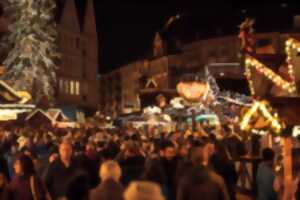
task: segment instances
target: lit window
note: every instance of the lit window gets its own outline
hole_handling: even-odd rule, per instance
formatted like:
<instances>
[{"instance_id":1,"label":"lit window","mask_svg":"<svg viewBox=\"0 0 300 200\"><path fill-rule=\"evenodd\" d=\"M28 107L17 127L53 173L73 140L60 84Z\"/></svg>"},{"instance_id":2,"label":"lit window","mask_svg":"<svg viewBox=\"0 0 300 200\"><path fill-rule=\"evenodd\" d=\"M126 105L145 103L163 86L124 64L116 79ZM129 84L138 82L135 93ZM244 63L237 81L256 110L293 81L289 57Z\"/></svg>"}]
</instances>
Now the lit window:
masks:
<instances>
[{"instance_id":1,"label":"lit window","mask_svg":"<svg viewBox=\"0 0 300 200\"><path fill-rule=\"evenodd\" d=\"M63 87L63 79L59 79L59 89L60 93L64 92Z\"/></svg>"},{"instance_id":2,"label":"lit window","mask_svg":"<svg viewBox=\"0 0 300 200\"><path fill-rule=\"evenodd\" d=\"M75 86L74 81L70 81L70 94L73 95L75 94Z\"/></svg>"},{"instance_id":3,"label":"lit window","mask_svg":"<svg viewBox=\"0 0 300 200\"><path fill-rule=\"evenodd\" d=\"M65 80L64 83L65 89L65 93L69 93L69 81Z\"/></svg>"},{"instance_id":4,"label":"lit window","mask_svg":"<svg viewBox=\"0 0 300 200\"><path fill-rule=\"evenodd\" d=\"M80 95L80 85L79 81L76 81L75 86L75 93L76 95Z\"/></svg>"}]
</instances>

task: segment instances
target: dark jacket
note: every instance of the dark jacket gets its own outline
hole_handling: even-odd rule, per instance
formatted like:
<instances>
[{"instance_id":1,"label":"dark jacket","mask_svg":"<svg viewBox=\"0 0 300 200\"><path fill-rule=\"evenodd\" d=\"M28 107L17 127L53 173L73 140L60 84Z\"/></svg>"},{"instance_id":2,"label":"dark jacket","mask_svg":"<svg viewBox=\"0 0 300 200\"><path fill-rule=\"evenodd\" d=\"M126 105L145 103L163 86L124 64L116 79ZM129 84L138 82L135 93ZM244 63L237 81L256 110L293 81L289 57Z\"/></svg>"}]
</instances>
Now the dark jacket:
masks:
<instances>
[{"instance_id":1,"label":"dark jacket","mask_svg":"<svg viewBox=\"0 0 300 200\"><path fill-rule=\"evenodd\" d=\"M145 158L141 156L137 156L129 158L120 160L119 163L121 167L122 171L122 176L121 181L124 186L127 186L131 181L140 179L141 176L144 170L145 160Z\"/></svg>"},{"instance_id":2,"label":"dark jacket","mask_svg":"<svg viewBox=\"0 0 300 200\"><path fill-rule=\"evenodd\" d=\"M0 173L4 174L7 179L9 180L10 178L9 174L9 170L7 162L5 158L1 152L0 150Z\"/></svg>"},{"instance_id":3,"label":"dark jacket","mask_svg":"<svg viewBox=\"0 0 300 200\"><path fill-rule=\"evenodd\" d=\"M33 198L32 190L31 189L30 178L29 176L25 177L20 176L17 176L13 177L10 183L7 188L7 199L12 200L32 200ZM42 183L41 180L36 177L34 177L34 184L36 195L36 197L40 200L45 200L45 191Z\"/></svg>"},{"instance_id":4,"label":"dark jacket","mask_svg":"<svg viewBox=\"0 0 300 200\"><path fill-rule=\"evenodd\" d=\"M123 186L119 183L115 182L115 181L111 179L103 182L95 188L90 191L90 200L123 200Z\"/></svg>"},{"instance_id":5,"label":"dark jacket","mask_svg":"<svg viewBox=\"0 0 300 200\"><path fill-rule=\"evenodd\" d=\"M175 157L173 160L168 160L164 158L160 158L159 161L159 162L162 167L164 173L166 177L166 187L168 188L169 194L170 195L169 199L175 199L176 193L176 175L178 163L178 158Z\"/></svg>"},{"instance_id":6,"label":"dark jacket","mask_svg":"<svg viewBox=\"0 0 300 200\"><path fill-rule=\"evenodd\" d=\"M257 171L256 178L257 185L258 191L258 200L273 200L277 199L277 195L275 191L274 190L273 186L275 178L275 171L270 167L268 163L264 162L260 163Z\"/></svg>"},{"instance_id":7,"label":"dark jacket","mask_svg":"<svg viewBox=\"0 0 300 200\"><path fill-rule=\"evenodd\" d=\"M52 198L55 199L59 197L63 197L66 195L68 183L75 175L78 171L77 166L74 160L72 160L69 167L67 168L63 163L59 157L58 159L57 159L51 163L50 163L46 173L45 182L47 189L49 192Z\"/></svg>"},{"instance_id":8,"label":"dark jacket","mask_svg":"<svg viewBox=\"0 0 300 200\"><path fill-rule=\"evenodd\" d=\"M212 157L214 159L211 159L211 165L216 173L221 176L224 180L226 184L230 198L231 200L235 200L236 198L236 185L238 178L238 177L233 160L225 160L220 157L217 155L216 155Z\"/></svg>"},{"instance_id":9,"label":"dark jacket","mask_svg":"<svg viewBox=\"0 0 300 200\"><path fill-rule=\"evenodd\" d=\"M205 200L229 200L228 191L227 193L226 187L222 178L207 168L202 166L195 166L189 170L185 174L180 181L177 192L177 200L200 200L198 199Z\"/></svg>"},{"instance_id":10,"label":"dark jacket","mask_svg":"<svg viewBox=\"0 0 300 200\"><path fill-rule=\"evenodd\" d=\"M84 154L79 156L78 156L77 160L79 161L80 168L88 175L89 183L90 188L93 188L97 186L99 182L98 174L100 163L98 158L97 157L91 158Z\"/></svg>"}]
</instances>

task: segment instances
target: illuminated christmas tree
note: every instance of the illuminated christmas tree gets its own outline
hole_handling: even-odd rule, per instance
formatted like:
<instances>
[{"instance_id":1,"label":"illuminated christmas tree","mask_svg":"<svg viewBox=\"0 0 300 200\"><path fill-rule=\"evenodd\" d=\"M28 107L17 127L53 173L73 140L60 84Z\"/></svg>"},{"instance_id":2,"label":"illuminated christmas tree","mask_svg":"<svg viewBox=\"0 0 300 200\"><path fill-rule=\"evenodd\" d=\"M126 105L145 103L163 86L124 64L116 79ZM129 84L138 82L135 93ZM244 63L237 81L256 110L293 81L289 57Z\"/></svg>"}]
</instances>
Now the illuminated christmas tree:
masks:
<instances>
[{"instance_id":1,"label":"illuminated christmas tree","mask_svg":"<svg viewBox=\"0 0 300 200\"><path fill-rule=\"evenodd\" d=\"M56 78L55 70L57 65L56 63L58 56L57 33L55 19L55 13L56 5L54 0L5 0L3 3L6 17L9 19L9 33L4 38L1 46L8 49L8 54L3 64L6 68L6 73L1 78L16 90L21 91L26 91L31 93L33 99L36 103L43 97L47 96L49 100L53 101Z\"/></svg>"}]
</instances>

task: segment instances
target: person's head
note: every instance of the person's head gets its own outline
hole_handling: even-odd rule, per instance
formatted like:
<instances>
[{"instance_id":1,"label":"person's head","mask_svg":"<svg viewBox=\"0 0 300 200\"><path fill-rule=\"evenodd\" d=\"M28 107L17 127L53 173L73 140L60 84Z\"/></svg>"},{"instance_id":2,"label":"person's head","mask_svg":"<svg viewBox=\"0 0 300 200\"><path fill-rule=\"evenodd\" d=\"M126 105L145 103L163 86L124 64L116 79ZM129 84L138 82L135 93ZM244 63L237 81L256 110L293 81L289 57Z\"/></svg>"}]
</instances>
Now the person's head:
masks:
<instances>
[{"instance_id":1,"label":"person's head","mask_svg":"<svg viewBox=\"0 0 300 200\"><path fill-rule=\"evenodd\" d=\"M59 149L59 154L61 159L64 160L71 160L73 150L72 145L71 143L67 141L64 141L60 144Z\"/></svg>"},{"instance_id":2,"label":"person's head","mask_svg":"<svg viewBox=\"0 0 300 200\"><path fill-rule=\"evenodd\" d=\"M14 170L17 175L22 175L29 176L35 173L34 165L32 160L29 156L25 155L18 156L14 163Z\"/></svg>"},{"instance_id":3,"label":"person's head","mask_svg":"<svg viewBox=\"0 0 300 200\"><path fill-rule=\"evenodd\" d=\"M264 161L273 162L274 160L275 155L274 151L270 148L264 148L262 153L263 159Z\"/></svg>"},{"instance_id":4,"label":"person's head","mask_svg":"<svg viewBox=\"0 0 300 200\"><path fill-rule=\"evenodd\" d=\"M85 146L85 153L89 155L92 154L93 154L97 151L96 150L95 146L91 143L87 143Z\"/></svg>"},{"instance_id":5,"label":"person's head","mask_svg":"<svg viewBox=\"0 0 300 200\"><path fill-rule=\"evenodd\" d=\"M166 180L166 176L162 167L159 162L159 160L155 159L146 164L145 169L143 173L141 179L147 181L151 181L161 185L164 185Z\"/></svg>"},{"instance_id":6,"label":"person's head","mask_svg":"<svg viewBox=\"0 0 300 200\"><path fill-rule=\"evenodd\" d=\"M203 149L204 145L202 141L199 140L195 140L191 142L190 155L190 159L191 161L194 165L198 165L202 164L203 160Z\"/></svg>"},{"instance_id":7,"label":"person's head","mask_svg":"<svg viewBox=\"0 0 300 200\"><path fill-rule=\"evenodd\" d=\"M125 191L124 194L124 200L165 200L164 196L163 196L159 185L151 182L143 181L134 181L136 182L132 182Z\"/></svg>"},{"instance_id":8,"label":"person's head","mask_svg":"<svg viewBox=\"0 0 300 200\"><path fill-rule=\"evenodd\" d=\"M127 141L124 147L124 155L126 158L133 157L139 155L140 151L139 147L136 142L135 142L131 140Z\"/></svg>"},{"instance_id":9,"label":"person's head","mask_svg":"<svg viewBox=\"0 0 300 200\"><path fill-rule=\"evenodd\" d=\"M208 138L202 138L203 146L203 162L207 164L207 163L212 155L215 153L215 144Z\"/></svg>"},{"instance_id":10,"label":"person's head","mask_svg":"<svg viewBox=\"0 0 300 200\"><path fill-rule=\"evenodd\" d=\"M163 141L161 145L160 152L160 156L168 160L172 160L176 155L176 150L174 144L170 141Z\"/></svg>"},{"instance_id":11,"label":"person's head","mask_svg":"<svg viewBox=\"0 0 300 200\"><path fill-rule=\"evenodd\" d=\"M188 146L186 143L185 145L181 145L179 148L179 155L182 157L186 157L187 156L189 151Z\"/></svg>"},{"instance_id":12,"label":"person's head","mask_svg":"<svg viewBox=\"0 0 300 200\"><path fill-rule=\"evenodd\" d=\"M116 161L110 160L105 162L100 166L99 175L102 181L105 181L111 179L117 182L119 182L119 181L121 177L121 173L122 175L121 169L119 165Z\"/></svg>"}]
</instances>

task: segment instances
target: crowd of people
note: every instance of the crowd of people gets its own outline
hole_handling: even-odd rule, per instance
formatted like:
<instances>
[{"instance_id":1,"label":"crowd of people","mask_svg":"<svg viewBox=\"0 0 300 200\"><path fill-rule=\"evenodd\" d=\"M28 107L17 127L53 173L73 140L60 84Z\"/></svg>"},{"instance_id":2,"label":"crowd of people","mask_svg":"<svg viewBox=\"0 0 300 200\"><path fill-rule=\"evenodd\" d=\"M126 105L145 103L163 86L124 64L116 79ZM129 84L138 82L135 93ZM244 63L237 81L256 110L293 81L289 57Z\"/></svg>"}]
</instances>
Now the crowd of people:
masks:
<instances>
[{"instance_id":1,"label":"crowd of people","mask_svg":"<svg viewBox=\"0 0 300 200\"><path fill-rule=\"evenodd\" d=\"M83 200L183 200L236 200L236 188L238 176L234 161L240 156L248 153L243 142L232 134L232 130L226 126L221 129L222 138L216 137L214 129L205 129L206 134L195 133L187 136L180 132L162 133L154 135L141 133L133 129L123 129L111 131L95 129L55 129L9 128L0 131L0 199L19 200L48 200L52 199ZM271 149L264 149L263 154L263 161L260 165L257 172L258 192L258 199L263 200L278 199L282 187L280 178L276 178L276 172L273 167L274 153Z\"/></svg>"}]
</instances>

